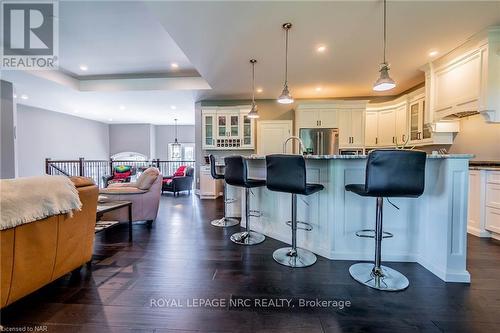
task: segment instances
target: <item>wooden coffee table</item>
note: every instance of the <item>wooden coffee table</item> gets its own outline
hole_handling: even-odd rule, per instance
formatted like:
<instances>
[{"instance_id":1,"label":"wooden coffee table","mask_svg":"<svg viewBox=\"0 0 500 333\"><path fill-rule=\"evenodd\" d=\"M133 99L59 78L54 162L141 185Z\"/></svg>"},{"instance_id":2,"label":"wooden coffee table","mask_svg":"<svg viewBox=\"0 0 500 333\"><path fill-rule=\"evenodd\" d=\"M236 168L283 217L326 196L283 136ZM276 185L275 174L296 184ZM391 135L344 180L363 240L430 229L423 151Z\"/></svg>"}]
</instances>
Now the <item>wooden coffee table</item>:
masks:
<instances>
[{"instance_id":1,"label":"wooden coffee table","mask_svg":"<svg viewBox=\"0 0 500 333\"><path fill-rule=\"evenodd\" d=\"M127 207L128 211L129 242L133 241L132 240L132 202L128 201L109 201L107 202L98 202L97 206L96 223L96 233L110 228L119 224L119 221L100 221L103 215L108 212L126 207Z\"/></svg>"}]
</instances>

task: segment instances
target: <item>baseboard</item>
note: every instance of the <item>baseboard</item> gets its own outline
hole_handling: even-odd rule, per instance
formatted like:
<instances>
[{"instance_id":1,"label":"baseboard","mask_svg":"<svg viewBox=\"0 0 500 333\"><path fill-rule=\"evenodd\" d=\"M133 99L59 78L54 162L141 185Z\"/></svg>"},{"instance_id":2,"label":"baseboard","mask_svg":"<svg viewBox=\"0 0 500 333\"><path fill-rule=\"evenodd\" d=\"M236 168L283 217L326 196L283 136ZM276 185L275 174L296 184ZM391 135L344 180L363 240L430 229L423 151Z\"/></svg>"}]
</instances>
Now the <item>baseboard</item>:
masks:
<instances>
[{"instance_id":1,"label":"baseboard","mask_svg":"<svg viewBox=\"0 0 500 333\"><path fill-rule=\"evenodd\" d=\"M471 226L467 226L467 231L468 233L481 238L488 238L493 237L491 232L488 231L479 229Z\"/></svg>"}]
</instances>

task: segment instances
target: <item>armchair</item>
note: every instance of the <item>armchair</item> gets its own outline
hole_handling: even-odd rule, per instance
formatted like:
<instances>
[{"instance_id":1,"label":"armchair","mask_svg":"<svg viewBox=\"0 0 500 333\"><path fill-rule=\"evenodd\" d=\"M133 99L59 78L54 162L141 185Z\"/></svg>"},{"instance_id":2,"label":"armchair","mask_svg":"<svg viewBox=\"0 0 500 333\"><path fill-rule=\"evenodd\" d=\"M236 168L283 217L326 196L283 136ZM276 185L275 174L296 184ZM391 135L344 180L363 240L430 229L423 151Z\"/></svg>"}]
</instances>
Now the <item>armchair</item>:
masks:
<instances>
[{"instance_id":1,"label":"armchair","mask_svg":"<svg viewBox=\"0 0 500 333\"><path fill-rule=\"evenodd\" d=\"M158 211L160 198L161 194L162 178L160 171L156 168L150 167L139 176L136 182L128 183L119 183L111 184L106 188L100 190L100 195L110 201L132 201L132 221L147 221L150 225L156 219ZM103 214L102 221L118 221L123 222L128 221L127 209L122 209Z\"/></svg>"},{"instance_id":2,"label":"armchair","mask_svg":"<svg viewBox=\"0 0 500 333\"><path fill-rule=\"evenodd\" d=\"M194 171L194 168L189 166L180 166L175 173L171 176L163 177L162 186L162 195L164 191L175 193L174 196L182 191L187 191L190 193L192 187Z\"/></svg>"},{"instance_id":3,"label":"armchair","mask_svg":"<svg viewBox=\"0 0 500 333\"><path fill-rule=\"evenodd\" d=\"M113 174L111 175L106 175L102 177L103 181L105 187L108 187L108 185L116 183L129 183L131 180L131 176L134 176L136 173L136 168L132 166L128 165L118 165L113 168Z\"/></svg>"}]
</instances>

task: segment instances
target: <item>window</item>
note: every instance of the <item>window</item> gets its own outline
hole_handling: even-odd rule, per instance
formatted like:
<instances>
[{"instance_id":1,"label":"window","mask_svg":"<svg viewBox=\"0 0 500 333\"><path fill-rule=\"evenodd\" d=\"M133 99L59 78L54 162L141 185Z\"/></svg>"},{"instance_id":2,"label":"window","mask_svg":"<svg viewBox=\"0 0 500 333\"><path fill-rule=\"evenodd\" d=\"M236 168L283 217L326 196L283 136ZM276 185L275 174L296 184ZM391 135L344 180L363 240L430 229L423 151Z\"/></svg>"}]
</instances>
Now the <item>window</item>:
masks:
<instances>
[{"instance_id":1,"label":"window","mask_svg":"<svg viewBox=\"0 0 500 333\"><path fill-rule=\"evenodd\" d=\"M194 161L194 143L182 143L179 145L181 146L170 143L169 145L168 143L168 160L174 161L178 160L178 161L182 160L183 161Z\"/></svg>"},{"instance_id":2,"label":"window","mask_svg":"<svg viewBox=\"0 0 500 333\"><path fill-rule=\"evenodd\" d=\"M136 152L120 152L122 153L118 153L111 156L111 159L119 161L121 160L126 161L146 161L148 157L144 155Z\"/></svg>"}]
</instances>

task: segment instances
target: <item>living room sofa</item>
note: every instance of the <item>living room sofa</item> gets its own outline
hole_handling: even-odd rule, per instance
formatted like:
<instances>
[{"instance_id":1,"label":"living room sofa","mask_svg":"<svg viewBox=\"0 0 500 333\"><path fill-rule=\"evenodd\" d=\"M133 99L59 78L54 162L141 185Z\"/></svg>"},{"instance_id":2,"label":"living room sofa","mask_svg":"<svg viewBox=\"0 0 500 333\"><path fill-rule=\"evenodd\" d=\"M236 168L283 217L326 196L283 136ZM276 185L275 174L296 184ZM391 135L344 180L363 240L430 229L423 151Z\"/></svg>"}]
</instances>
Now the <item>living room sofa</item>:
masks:
<instances>
[{"instance_id":1,"label":"living room sofa","mask_svg":"<svg viewBox=\"0 0 500 333\"><path fill-rule=\"evenodd\" d=\"M64 275L77 269L91 260L94 242L98 189L91 179L80 177L71 178L76 187L81 201L83 205L81 211L74 211L72 218L65 214L51 216L40 220L0 231L1 260L0 264L1 274L0 304L2 308L31 293Z\"/></svg>"}]
</instances>

